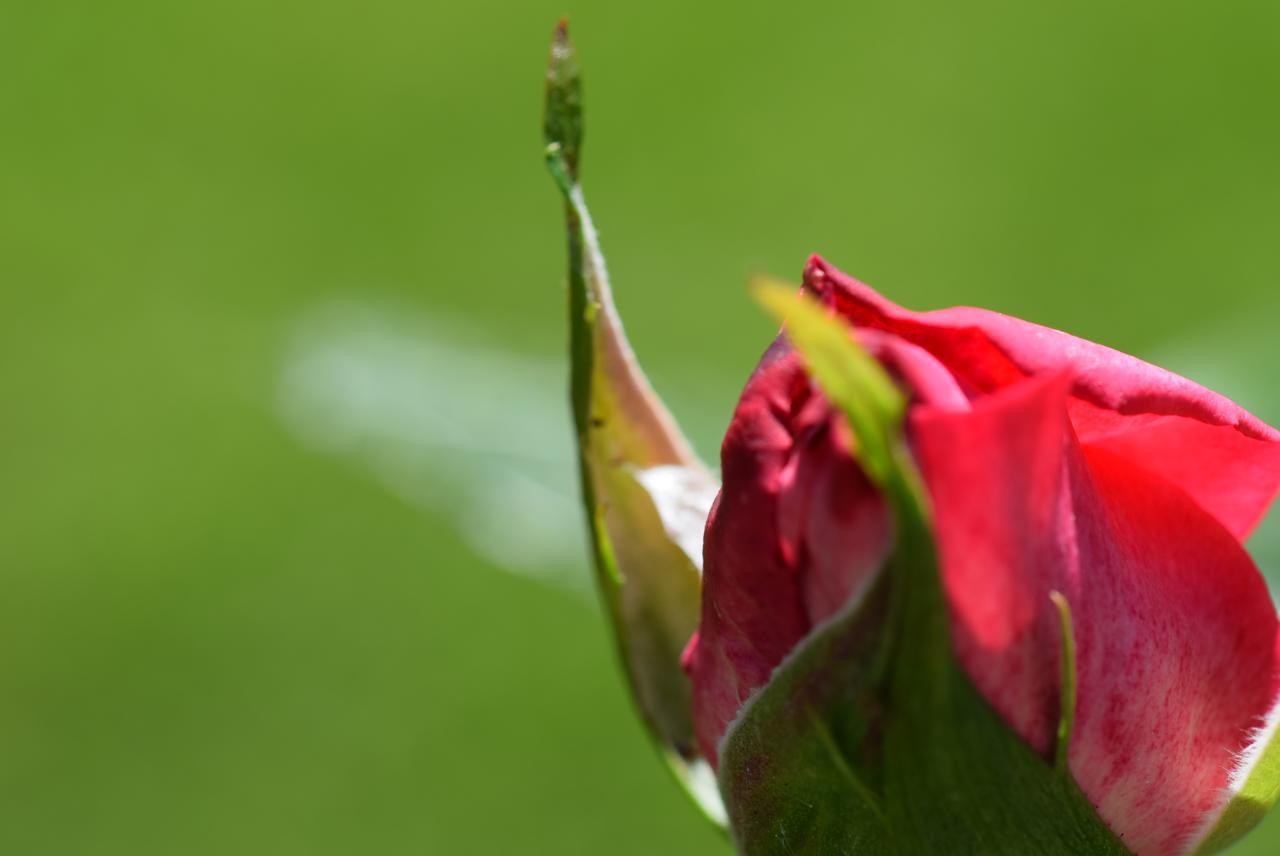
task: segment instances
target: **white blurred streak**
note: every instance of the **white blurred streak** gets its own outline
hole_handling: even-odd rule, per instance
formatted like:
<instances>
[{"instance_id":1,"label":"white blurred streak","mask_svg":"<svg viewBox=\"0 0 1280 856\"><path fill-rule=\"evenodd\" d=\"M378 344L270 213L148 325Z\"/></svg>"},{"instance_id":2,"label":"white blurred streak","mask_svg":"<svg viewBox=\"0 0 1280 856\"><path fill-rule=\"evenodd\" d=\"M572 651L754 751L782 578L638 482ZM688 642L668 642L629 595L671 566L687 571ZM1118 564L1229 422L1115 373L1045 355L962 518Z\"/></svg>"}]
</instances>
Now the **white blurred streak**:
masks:
<instances>
[{"instance_id":1,"label":"white blurred streak","mask_svg":"<svg viewBox=\"0 0 1280 856\"><path fill-rule=\"evenodd\" d=\"M280 377L279 411L285 424L307 447L349 459L396 496L430 513L450 520L475 551L504 569L580 591L589 589L585 540L577 497L564 365L500 349L455 323L403 314L356 303L333 303L305 315L288 343Z\"/></svg>"},{"instance_id":2,"label":"white blurred streak","mask_svg":"<svg viewBox=\"0 0 1280 856\"><path fill-rule=\"evenodd\" d=\"M507 351L459 323L355 302L338 302L316 308L301 319L285 350L278 403L284 424L308 447L349 459L394 494L432 514L448 518L476 552L504 569L579 591L588 591L587 553L577 494L564 363ZM1280 421L1280 389L1273 376L1278 354L1267 321L1278 314L1262 311L1220 321L1148 355L1150 360L1221 392L1275 425ZM660 467L635 474L651 493L668 531L700 567L702 526L715 492L688 483L679 467ZM1249 549L1280 595L1280 514L1273 509L1249 542ZM679 412L707 437L717 436L719 417L705 407L688 406ZM705 395L709 382L686 378L684 386Z\"/></svg>"}]
</instances>

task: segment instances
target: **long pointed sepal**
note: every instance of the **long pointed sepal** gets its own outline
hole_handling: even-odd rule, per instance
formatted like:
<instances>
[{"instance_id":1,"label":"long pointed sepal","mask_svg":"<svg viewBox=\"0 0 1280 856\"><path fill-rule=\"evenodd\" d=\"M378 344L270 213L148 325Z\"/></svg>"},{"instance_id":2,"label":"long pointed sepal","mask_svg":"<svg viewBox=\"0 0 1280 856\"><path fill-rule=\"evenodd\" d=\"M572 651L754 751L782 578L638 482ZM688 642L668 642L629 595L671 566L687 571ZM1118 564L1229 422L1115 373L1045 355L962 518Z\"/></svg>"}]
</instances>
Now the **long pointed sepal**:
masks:
<instances>
[{"instance_id":1,"label":"long pointed sepal","mask_svg":"<svg viewBox=\"0 0 1280 856\"><path fill-rule=\"evenodd\" d=\"M547 164L564 197L569 256L569 317L572 407L579 456L582 493L599 588L611 623L637 708L660 752L681 783L709 817L723 826L724 812L711 770L697 752L692 727L689 682L680 665L680 654L697 627L700 599L701 531L719 483L703 466L638 366L614 306L603 255L578 180L582 135L581 85L577 57L563 20L554 33L548 70L544 129Z\"/></svg>"}]
</instances>

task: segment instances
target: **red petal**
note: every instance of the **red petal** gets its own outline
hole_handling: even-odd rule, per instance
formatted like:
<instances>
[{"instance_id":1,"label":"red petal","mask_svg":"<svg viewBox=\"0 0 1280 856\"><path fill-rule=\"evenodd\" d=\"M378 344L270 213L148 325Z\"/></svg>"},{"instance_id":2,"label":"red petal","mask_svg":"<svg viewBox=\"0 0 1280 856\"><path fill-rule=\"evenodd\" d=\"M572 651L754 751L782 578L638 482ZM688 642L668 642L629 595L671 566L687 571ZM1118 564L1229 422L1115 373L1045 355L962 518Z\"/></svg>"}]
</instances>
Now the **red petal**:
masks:
<instances>
[{"instance_id":1,"label":"red petal","mask_svg":"<svg viewBox=\"0 0 1280 856\"><path fill-rule=\"evenodd\" d=\"M923 408L913 410L910 425L917 457L932 497L944 582L953 615L953 627L958 656L985 697L1017 732L1042 754L1051 748L1058 714L1058 623L1047 593L1061 586L1074 575L1076 546L1064 461L1069 429L1065 413L1067 377L1062 375L1028 381L976 402L969 413Z\"/></svg>"},{"instance_id":2,"label":"red petal","mask_svg":"<svg viewBox=\"0 0 1280 856\"><path fill-rule=\"evenodd\" d=\"M1081 444L1097 444L1124 454L1130 461L1178 485L1239 538L1246 536L1280 490L1280 434L1229 400L1186 379L1135 358L1074 336L990 311L962 307L923 313L906 311L814 255L806 268L805 284L856 325L887 330L925 348L944 364L972 397L994 391L1031 376L1070 368L1072 375L1069 412Z\"/></svg>"},{"instance_id":3,"label":"red petal","mask_svg":"<svg viewBox=\"0 0 1280 856\"><path fill-rule=\"evenodd\" d=\"M743 394L722 447L723 488L705 532L703 610L698 636L686 657L693 685L694 720L701 750L715 764L716 744L750 693L766 683L772 671L810 629L843 606L880 568L893 540L888 510L850 451L851 438L804 372L800 359L780 341L768 352ZM925 353L903 342L874 342L899 372L916 380L929 400L967 406L945 372Z\"/></svg>"},{"instance_id":4,"label":"red petal","mask_svg":"<svg viewBox=\"0 0 1280 856\"><path fill-rule=\"evenodd\" d=\"M826 400L816 395L824 420L818 427L798 437L780 497L779 512L780 535L784 556L798 575L806 620L811 628L840 610L874 575L892 548L892 524L887 506L849 450L852 442L843 425L832 419Z\"/></svg>"},{"instance_id":5,"label":"red petal","mask_svg":"<svg viewBox=\"0 0 1280 856\"><path fill-rule=\"evenodd\" d=\"M1057 622L1048 592L1063 591L1072 606L1078 650L1079 694L1070 766L1086 795L1130 849L1139 854L1175 853L1219 804L1234 759L1277 696L1276 617L1264 582L1235 537L1184 492L1145 468L1101 448L1081 448L1067 424L1067 376L1062 374L1026 381L975 403L970 414L919 409L911 420L918 454L936 509L936 523L958 657L979 689L1012 726L1038 750L1048 751L1057 717Z\"/></svg>"},{"instance_id":6,"label":"red petal","mask_svg":"<svg viewBox=\"0 0 1280 856\"><path fill-rule=\"evenodd\" d=\"M798 580L784 560L780 547L778 497L788 459L794 445L791 424L796 408L793 394L799 386L808 387L798 356L772 349L745 388L722 446L723 486L709 517L704 546L704 567L702 613L696 644L687 657L693 689L694 726L701 750L714 766L718 740L752 690L764 684L773 668L810 628L802 608Z\"/></svg>"},{"instance_id":7,"label":"red petal","mask_svg":"<svg viewBox=\"0 0 1280 856\"><path fill-rule=\"evenodd\" d=\"M815 625L839 610L880 568L892 544L892 526L886 506L851 453L852 437L804 372L800 359L781 337L767 351L741 397L722 447L723 487L708 520L704 549L703 610L698 634L686 650L684 661L692 679L695 727L702 752L715 764L717 743L747 697L764 683L793 646ZM943 365L925 351L897 337L863 330L861 341L913 394L915 402L948 409L968 409L968 401Z\"/></svg>"}]
</instances>

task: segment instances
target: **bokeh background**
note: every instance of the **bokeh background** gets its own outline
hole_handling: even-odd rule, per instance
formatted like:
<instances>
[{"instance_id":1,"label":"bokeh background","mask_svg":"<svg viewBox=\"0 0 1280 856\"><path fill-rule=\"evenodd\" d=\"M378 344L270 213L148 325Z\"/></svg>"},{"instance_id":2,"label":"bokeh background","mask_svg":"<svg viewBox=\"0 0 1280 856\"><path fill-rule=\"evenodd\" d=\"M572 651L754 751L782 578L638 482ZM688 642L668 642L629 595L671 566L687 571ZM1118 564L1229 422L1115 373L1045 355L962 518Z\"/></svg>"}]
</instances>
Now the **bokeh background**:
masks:
<instances>
[{"instance_id":1,"label":"bokeh background","mask_svg":"<svg viewBox=\"0 0 1280 856\"><path fill-rule=\"evenodd\" d=\"M1280 422L1276 334L1280 261L1280 4L1257 2L742 2L730 4L396 0L185 3L6 2L0 20L0 852L20 854L727 854L727 848L668 783L633 719L590 588L572 489L564 389L563 250L559 201L540 160L541 79L555 19L568 13L584 62L588 120L583 172L630 332L645 366L710 460L739 388L771 330L743 290L754 270L794 278L816 250L910 307L980 304L1041 321L1171 365ZM1280 527L1270 520L1252 544L1263 567L1280 569ZM1236 851L1264 855L1280 850L1280 816Z\"/></svg>"}]
</instances>

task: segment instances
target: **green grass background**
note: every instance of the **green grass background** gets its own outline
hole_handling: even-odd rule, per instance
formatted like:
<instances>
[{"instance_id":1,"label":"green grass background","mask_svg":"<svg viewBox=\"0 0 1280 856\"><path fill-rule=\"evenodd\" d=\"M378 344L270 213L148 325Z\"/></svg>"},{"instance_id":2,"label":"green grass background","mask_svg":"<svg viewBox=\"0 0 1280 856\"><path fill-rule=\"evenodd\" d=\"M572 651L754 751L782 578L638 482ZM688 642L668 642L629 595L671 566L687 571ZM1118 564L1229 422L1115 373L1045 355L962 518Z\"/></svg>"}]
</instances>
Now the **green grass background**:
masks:
<instances>
[{"instance_id":1,"label":"green grass background","mask_svg":"<svg viewBox=\"0 0 1280 856\"><path fill-rule=\"evenodd\" d=\"M547 41L557 16L569 13L584 65L588 122L583 174L635 346L660 387L674 392L709 458L740 386L771 330L743 291L750 271L795 277L815 249L912 307L980 303L1155 358L1217 385L1274 422L1280 415L1274 368L1280 258L1280 4L1257 2L807 2L783 3L433 2L65 2L0 6L0 852L17 854L726 853L660 771L631 716L594 603L482 560L447 517L421 512L345 461L301 444L277 412L281 365L298 318L332 299L365 300L467 322L513 353L558 360L563 349L563 247L557 198L540 160L540 88ZM1280 849L1280 817L1237 850L1264 855Z\"/></svg>"}]
</instances>

